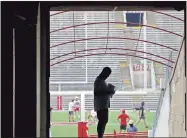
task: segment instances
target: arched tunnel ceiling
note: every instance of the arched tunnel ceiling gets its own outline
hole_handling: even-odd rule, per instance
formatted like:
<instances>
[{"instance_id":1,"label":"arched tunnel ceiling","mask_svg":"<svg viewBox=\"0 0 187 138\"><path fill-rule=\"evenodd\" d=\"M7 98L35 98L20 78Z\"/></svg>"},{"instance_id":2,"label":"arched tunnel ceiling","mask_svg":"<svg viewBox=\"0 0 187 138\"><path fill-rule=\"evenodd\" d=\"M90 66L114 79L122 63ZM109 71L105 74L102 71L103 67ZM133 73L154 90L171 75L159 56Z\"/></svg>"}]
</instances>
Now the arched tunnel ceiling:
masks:
<instances>
[{"instance_id":1,"label":"arched tunnel ceiling","mask_svg":"<svg viewBox=\"0 0 187 138\"><path fill-rule=\"evenodd\" d=\"M179 10L183 10L185 7L186 2L156 2L158 1L152 2L137 2L139 1L134 2L130 1L132 2L80 2L82 3L78 2L30 2L32 3L26 2L11 2L11 4L7 2L6 4L8 4L10 10L14 11L14 13L26 18L26 20L28 23L29 24L36 24L37 20L38 4L40 3L42 7L47 8L45 7L50 7L52 11L53 10L66 10L76 10L78 11L83 10L94 10L92 11L99 10L114 10L117 5L119 7L115 10L146 10L144 9L151 10L172 10L174 9ZM91 5L92 5L92 7L88 6ZM59 6L62 5L61 7Z\"/></svg>"},{"instance_id":2,"label":"arched tunnel ceiling","mask_svg":"<svg viewBox=\"0 0 187 138\"><path fill-rule=\"evenodd\" d=\"M66 39L61 36L60 39L65 39L62 41L64 42L57 41L59 42L54 44L53 41L51 41L51 50L53 51L53 47L55 51L55 47L62 47L58 50L65 48L67 52L65 53L58 54L51 57L51 59L57 57L61 55L69 57L66 59L62 58L60 58L57 60L56 61L59 63L61 63L61 66L60 64L55 67L55 64L57 64L53 62L54 60L52 60L51 65L54 66L55 70L53 70L53 66L51 69L52 73L53 74L56 69L59 70L63 65L64 67L67 65L73 63L74 59L76 59L76 57L71 57L70 58L67 53L70 53L73 55L71 56L77 56L77 59L79 60L78 58L83 58L84 56L89 57L90 56L102 55L106 54L99 51L96 55L96 53L88 53L92 50L90 50L91 47L87 49L88 54L82 55L78 53L75 53L82 50L83 54L84 53L87 51L83 51L84 48L80 49L79 47L76 51L77 52L70 52L76 50L74 49L73 48L73 44L75 41L74 42L73 37L72 35L71 41L64 41ZM56 34L61 31L63 32L63 31L67 29L67 32L70 28L71 32L73 28L83 27L83 29L86 25L89 29L92 24L93 27L94 23L95 22L88 24L90 23L84 24L83 22L83 24L76 22L76 24L74 26L70 23L64 26L57 26L50 29L51 35L51 40L54 38L58 36ZM162 27L154 27L150 26L150 28L158 29L158 30L167 32L168 33L179 38L182 38L182 36L181 32L173 30L168 30ZM126 54L119 53L115 51L115 52L112 51L112 47L111 46L109 47L111 51L108 50L106 55L129 55L125 53ZM168 44L164 45L157 43L152 42L156 45L155 46L158 44L160 47L161 48L163 46L167 46L164 48L170 48L175 51L179 50L177 49L173 47L167 47ZM81 37L76 36L76 42L81 41ZM147 59L149 59L156 62L157 58L152 58L148 57ZM86 38L88 39L83 38L82 41L87 41L89 42L90 37ZM109 37L109 39L112 41L118 38L113 37ZM106 39L106 35L105 37L98 38L96 37L92 39ZM183 25L183 19L178 18L178 19ZM165 65L171 67L171 65L167 65L167 61L165 59ZM71 46L65 46L69 43L73 43L72 44ZM162 57L162 54L162 53L155 54ZM70 63L63 63L63 64L60 62L68 62L70 61ZM67 50L68 47L71 49L69 52ZM150 52L149 50L149 52L150 54L155 52L154 51ZM169 59L165 56L163 56L163 58ZM55 17L55 12L54 12L52 13ZM65 17L61 17L65 20L64 21L66 20ZM173 20L177 21L177 17ZM137 50L143 51L144 50L140 49ZM99 24L97 20L96 24ZM115 22L111 22L111 23L115 24ZM132 39L133 40L137 41L138 40ZM105 23L106 25L106 22L102 23L104 24ZM58 13L58 11L56 11L56 13ZM65 12L63 13L67 13L69 12ZM53 17L50 19L54 19ZM133 56L135 55L131 55L129 56ZM116 60L116 62L120 62L118 61ZM64 37L68 37L68 34L67 36ZM56 19L54 20L59 20L57 19ZM56 74L55 76L58 74L54 73ZM72 60L72 62L71 61L69 60ZM71 16L70 14L69 16ZM63 22L62 20L61 22ZM118 39L120 39L119 37ZM95 46L94 48L96 48ZM114 46L113 48L115 48ZM117 46L116 48L118 48ZM149 47L147 48L149 49ZM58 69L56 68L60 68ZM172 62L172 59L171 60Z\"/></svg>"},{"instance_id":3,"label":"arched tunnel ceiling","mask_svg":"<svg viewBox=\"0 0 187 138\"><path fill-rule=\"evenodd\" d=\"M108 39L122 39L134 41L139 41L137 42L141 41L147 43L148 43L159 46L165 48L170 49L174 51L178 51L177 49L164 45L150 41L145 40L137 38L120 37L91 37L93 38L89 38L77 39L73 41L69 41L55 44L56 45L51 45L50 48L52 48L69 44L70 43L74 43L74 44L78 42L83 41L99 39L107 39L108 42ZM60 31L64 31L62 30L74 28L75 29L76 27L92 25L97 24L114 24L112 23L117 24L128 24L124 22L100 22L96 21L98 22L92 22L81 24L76 24L72 26L71 25L66 27L67 26L60 28L59 27L56 29L51 29L53 30L49 32L52 33L54 33ZM172 35L176 35L177 36L182 37L182 35L174 32L175 31L170 31L166 29L161 28L152 26L151 25L147 25L141 24L141 27L145 26L148 27L155 29L157 29L161 31L166 32ZM175 19L182 21L180 22L184 22L184 20L175 16L173 16L169 14L161 12L153 11L153 12L161 14L168 16L170 16L172 18L177 18ZM63 12L64 11L60 12L57 12L50 15L51 17L53 16L57 16L59 14L65 14L68 12ZM73 16L71 15L70 15L68 16ZM139 35L141 33L140 31ZM135 50L134 50L135 52L137 51ZM74 52L75 54L77 53L75 52ZM160 56L162 57L161 54ZM70 10L69 12L71 12ZM133 22L132 24L134 24ZM148 51L147 53L149 53ZM59 57L58 55L57 57ZM148 48L149 50L149 47Z\"/></svg>"}]
</instances>

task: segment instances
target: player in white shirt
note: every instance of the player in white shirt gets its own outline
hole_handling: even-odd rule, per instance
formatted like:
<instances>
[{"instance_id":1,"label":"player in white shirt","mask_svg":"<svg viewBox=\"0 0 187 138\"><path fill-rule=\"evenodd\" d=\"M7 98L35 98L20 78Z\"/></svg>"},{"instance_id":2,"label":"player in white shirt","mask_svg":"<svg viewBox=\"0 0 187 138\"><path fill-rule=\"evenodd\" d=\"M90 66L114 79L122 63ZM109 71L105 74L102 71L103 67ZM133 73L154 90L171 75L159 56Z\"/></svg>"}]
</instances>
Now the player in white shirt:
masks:
<instances>
[{"instance_id":1,"label":"player in white shirt","mask_svg":"<svg viewBox=\"0 0 187 138\"><path fill-rule=\"evenodd\" d=\"M91 110L88 116L88 121L92 121L95 122L97 121L97 113L93 110Z\"/></svg>"},{"instance_id":2,"label":"player in white shirt","mask_svg":"<svg viewBox=\"0 0 187 138\"><path fill-rule=\"evenodd\" d=\"M80 118L80 107L81 103L78 97L76 95L74 102L74 106L75 118L81 119Z\"/></svg>"},{"instance_id":3,"label":"player in white shirt","mask_svg":"<svg viewBox=\"0 0 187 138\"><path fill-rule=\"evenodd\" d=\"M68 107L69 115L69 122L73 121L74 123L74 109L73 111L74 107L74 100L71 100L69 103L69 109Z\"/></svg>"}]
</instances>

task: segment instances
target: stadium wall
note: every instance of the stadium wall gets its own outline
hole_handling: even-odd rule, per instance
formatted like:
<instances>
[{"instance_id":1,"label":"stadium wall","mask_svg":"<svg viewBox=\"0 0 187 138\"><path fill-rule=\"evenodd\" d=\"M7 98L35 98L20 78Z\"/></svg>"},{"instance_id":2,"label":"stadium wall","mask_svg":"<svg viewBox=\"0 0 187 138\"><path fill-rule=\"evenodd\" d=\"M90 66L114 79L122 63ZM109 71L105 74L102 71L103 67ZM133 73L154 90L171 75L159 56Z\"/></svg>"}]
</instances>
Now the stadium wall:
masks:
<instances>
[{"instance_id":1,"label":"stadium wall","mask_svg":"<svg viewBox=\"0 0 187 138\"><path fill-rule=\"evenodd\" d=\"M169 137L186 137L185 126L185 97L186 87L185 68L185 41L182 41L181 47L178 58L175 64L171 78L170 83L170 104L169 121ZM185 40L184 38L183 36L183 40Z\"/></svg>"}]
</instances>

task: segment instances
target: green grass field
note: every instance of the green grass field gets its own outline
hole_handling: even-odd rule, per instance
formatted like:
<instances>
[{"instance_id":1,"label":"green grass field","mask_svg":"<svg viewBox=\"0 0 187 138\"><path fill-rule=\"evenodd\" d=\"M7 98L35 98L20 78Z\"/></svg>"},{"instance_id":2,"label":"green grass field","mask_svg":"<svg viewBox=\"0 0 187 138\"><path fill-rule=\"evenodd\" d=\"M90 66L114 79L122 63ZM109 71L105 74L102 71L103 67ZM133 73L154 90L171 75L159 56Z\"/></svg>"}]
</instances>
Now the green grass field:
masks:
<instances>
[{"instance_id":1,"label":"green grass field","mask_svg":"<svg viewBox=\"0 0 187 138\"><path fill-rule=\"evenodd\" d=\"M57 126L53 126L51 127L52 137L77 137L77 125L61 125ZM119 132L119 124L117 120L117 118L120 112L116 111L110 111L109 116L109 120L106 127L105 132L106 133L113 133L114 129L118 132ZM155 113L153 112L147 112L146 115L146 120L149 128L147 129L144 126L143 121L141 122L137 125L138 131L146 131L152 128L155 116ZM52 121L53 123L57 122L59 123L68 122L68 112L52 112ZM134 122L136 122L138 118L138 114L137 112L127 111L127 113ZM96 134L96 124L94 124L89 126L89 134Z\"/></svg>"}]
</instances>

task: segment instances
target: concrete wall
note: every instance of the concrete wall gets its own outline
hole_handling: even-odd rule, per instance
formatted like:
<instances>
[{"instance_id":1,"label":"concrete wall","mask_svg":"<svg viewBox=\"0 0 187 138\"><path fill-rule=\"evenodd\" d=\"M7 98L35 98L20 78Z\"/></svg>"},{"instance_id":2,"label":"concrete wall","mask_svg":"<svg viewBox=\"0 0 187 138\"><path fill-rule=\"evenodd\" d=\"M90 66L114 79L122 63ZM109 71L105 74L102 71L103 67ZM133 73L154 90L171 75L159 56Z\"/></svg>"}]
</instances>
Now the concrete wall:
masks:
<instances>
[{"instance_id":1,"label":"concrete wall","mask_svg":"<svg viewBox=\"0 0 187 138\"><path fill-rule=\"evenodd\" d=\"M169 122L169 137L186 137L185 126L185 94L186 90L185 65L185 42L184 42L180 45L182 45L181 50L178 57L178 61L177 61L173 70L173 71L170 83L170 103Z\"/></svg>"}]
</instances>

